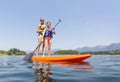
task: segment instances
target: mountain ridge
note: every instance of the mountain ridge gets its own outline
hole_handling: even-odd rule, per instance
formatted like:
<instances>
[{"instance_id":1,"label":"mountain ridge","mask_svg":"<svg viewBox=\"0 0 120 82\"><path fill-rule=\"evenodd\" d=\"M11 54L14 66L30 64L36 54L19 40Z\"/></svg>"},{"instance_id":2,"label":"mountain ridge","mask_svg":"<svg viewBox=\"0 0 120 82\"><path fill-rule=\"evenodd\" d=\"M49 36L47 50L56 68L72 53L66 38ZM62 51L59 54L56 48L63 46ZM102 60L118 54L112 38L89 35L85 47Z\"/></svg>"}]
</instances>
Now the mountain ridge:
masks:
<instances>
[{"instance_id":1,"label":"mountain ridge","mask_svg":"<svg viewBox=\"0 0 120 82\"><path fill-rule=\"evenodd\" d=\"M107 51L116 50L120 50L120 43L111 43L111 44L103 46L99 45L99 46L88 47L88 46L80 48L74 49L80 52L91 51Z\"/></svg>"}]
</instances>

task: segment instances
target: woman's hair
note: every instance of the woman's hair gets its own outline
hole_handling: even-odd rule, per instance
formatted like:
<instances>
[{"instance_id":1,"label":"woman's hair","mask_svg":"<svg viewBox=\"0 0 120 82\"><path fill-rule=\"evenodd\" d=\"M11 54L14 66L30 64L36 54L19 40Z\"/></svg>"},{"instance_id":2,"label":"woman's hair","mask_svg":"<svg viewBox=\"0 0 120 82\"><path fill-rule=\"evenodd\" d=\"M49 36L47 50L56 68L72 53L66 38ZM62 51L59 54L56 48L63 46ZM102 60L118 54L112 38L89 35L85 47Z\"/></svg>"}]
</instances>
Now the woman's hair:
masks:
<instances>
[{"instance_id":1,"label":"woman's hair","mask_svg":"<svg viewBox=\"0 0 120 82\"><path fill-rule=\"evenodd\" d=\"M49 20L47 23L46 21L46 24L47 26L52 24L51 23Z\"/></svg>"}]
</instances>

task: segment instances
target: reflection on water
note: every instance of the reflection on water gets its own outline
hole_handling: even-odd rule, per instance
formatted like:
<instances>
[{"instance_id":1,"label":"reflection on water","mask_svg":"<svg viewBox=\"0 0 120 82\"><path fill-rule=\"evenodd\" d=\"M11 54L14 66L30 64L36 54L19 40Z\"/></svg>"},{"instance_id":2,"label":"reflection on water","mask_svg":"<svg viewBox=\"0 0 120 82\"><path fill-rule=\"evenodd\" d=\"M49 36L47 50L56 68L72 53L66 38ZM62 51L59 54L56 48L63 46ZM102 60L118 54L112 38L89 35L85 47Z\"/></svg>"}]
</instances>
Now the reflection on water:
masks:
<instances>
[{"instance_id":1,"label":"reflection on water","mask_svg":"<svg viewBox=\"0 0 120 82\"><path fill-rule=\"evenodd\" d=\"M90 71L94 68L93 67L89 62L77 62L79 63L75 63L74 65L78 65L80 67L73 67L72 70L85 70Z\"/></svg>"},{"instance_id":2,"label":"reflection on water","mask_svg":"<svg viewBox=\"0 0 120 82\"><path fill-rule=\"evenodd\" d=\"M49 63L47 64L42 63L42 66L40 68L40 64L37 62L36 61L35 68L35 72L34 72L36 76L35 82L55 82L55 80L54 80L48 75L52 74L51 71L51 65Z\"/></svg>"},{"instance_id":3,"label":"reflection on water","mask_svg":"<svg viewBox=\"0 0 120 82\"><path fill-rule=\"evenodd\" d=\"M50 75L55 74L50 71L52 70L51 67L52 65L67 66L71 67L70 70L85 70L89 71L93 69L93 68L89 62L77 62L79 61L75 62L77 61L73 62L61 61L63 62L34 62L33 68L35 68L35 71L34 72L36 76L35 82L55 82L55 79L51 78Z\"/></svg>"}]
</instances>

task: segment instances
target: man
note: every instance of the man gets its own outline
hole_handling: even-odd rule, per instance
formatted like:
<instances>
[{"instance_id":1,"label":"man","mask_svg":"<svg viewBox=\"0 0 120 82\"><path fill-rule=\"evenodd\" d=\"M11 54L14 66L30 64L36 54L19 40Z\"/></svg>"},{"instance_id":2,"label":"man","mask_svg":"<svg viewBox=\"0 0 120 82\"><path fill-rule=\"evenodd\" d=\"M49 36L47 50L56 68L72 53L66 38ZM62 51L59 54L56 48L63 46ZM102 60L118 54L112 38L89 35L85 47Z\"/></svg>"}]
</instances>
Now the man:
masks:
<instances>
[{"instance_id":1,"label":"man","mask_svg":"<svg viewBox=\"0 0 120 82\"><path fill-rule=\"evenodd\" d=\"M44 36L46 28L46 25L44 23L44 18L40 18L40 23L37 27L38 39L38 45L40 45L36 50L36 56L38 56L41 44L42 44L42 52L43 54L44 42L43 44L44 40Z\"/></svg>"}]
</instances>

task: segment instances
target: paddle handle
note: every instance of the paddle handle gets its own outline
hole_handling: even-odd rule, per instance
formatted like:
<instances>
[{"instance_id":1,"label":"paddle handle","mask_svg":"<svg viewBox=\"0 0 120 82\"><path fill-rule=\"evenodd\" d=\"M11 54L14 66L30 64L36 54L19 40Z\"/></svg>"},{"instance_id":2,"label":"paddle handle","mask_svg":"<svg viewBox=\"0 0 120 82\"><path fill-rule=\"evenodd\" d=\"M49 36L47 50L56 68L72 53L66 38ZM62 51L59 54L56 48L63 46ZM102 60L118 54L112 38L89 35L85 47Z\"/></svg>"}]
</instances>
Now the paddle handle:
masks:
<instances>
[{"instance_id":1,"label":"paddle handle","mask_svg":"<svg viewBox=\"0 0 120 82\"><path fill-rule=\"evenodd\" d=\"M58 27L57 26L61 21L61 19L58 19L60 20L56 23L54 28Z\"/></svg>"}]
</instances>

